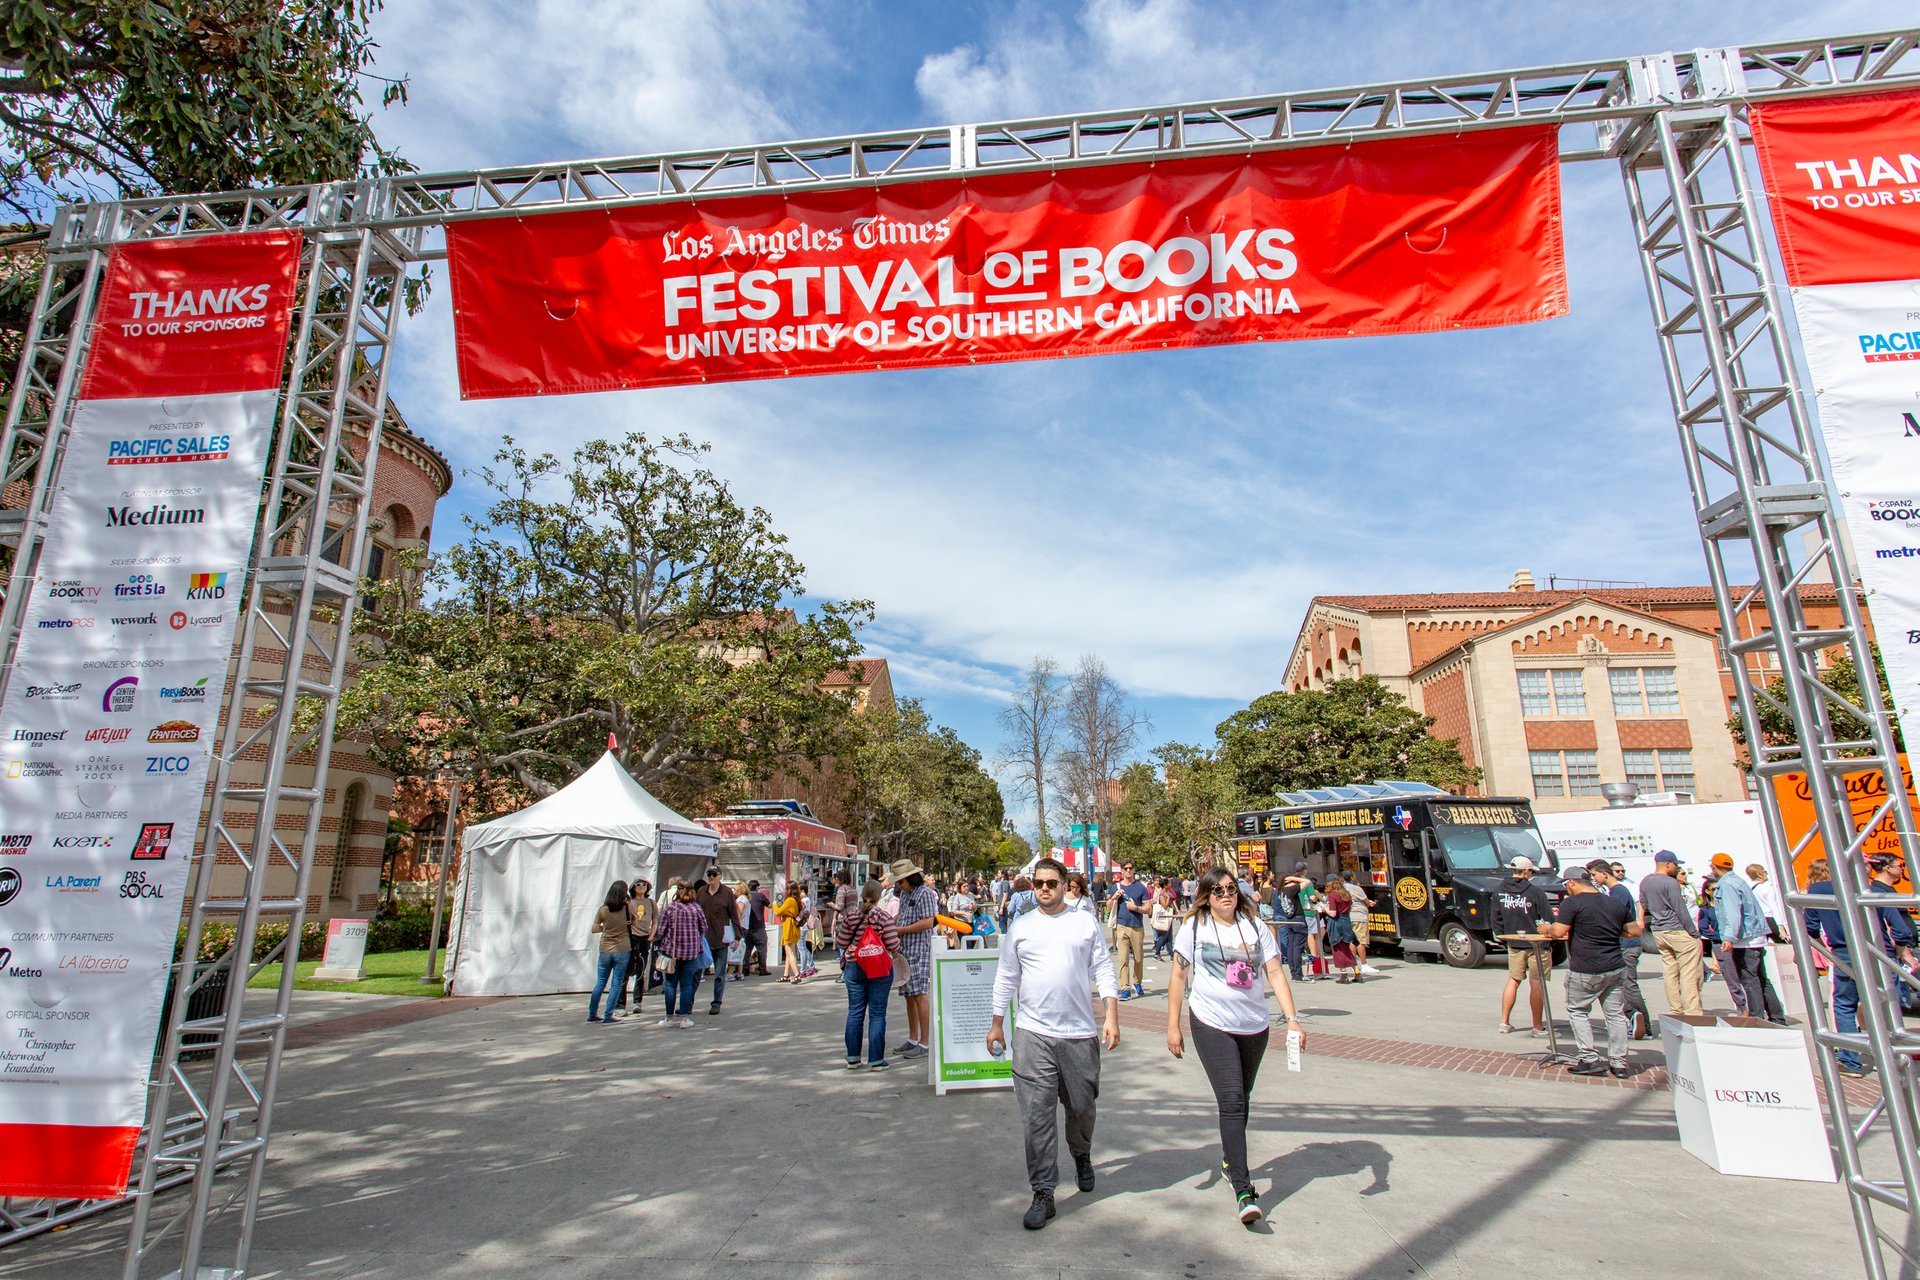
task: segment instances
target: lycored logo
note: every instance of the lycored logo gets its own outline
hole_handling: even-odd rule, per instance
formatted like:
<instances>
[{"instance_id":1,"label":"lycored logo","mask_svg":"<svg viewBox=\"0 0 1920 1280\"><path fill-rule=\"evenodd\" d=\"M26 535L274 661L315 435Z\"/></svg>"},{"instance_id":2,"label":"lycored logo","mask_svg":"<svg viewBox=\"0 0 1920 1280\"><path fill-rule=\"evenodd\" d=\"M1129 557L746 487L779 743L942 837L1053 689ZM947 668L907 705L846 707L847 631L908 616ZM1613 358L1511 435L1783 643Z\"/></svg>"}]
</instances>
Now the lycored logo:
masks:
<instances>
[{"instance_id":1,"label":"lycored logo","mask_svg":"<svg viewBox=\"0 0 1920 1280\"><path fill-rule=\"evenodd\" d=\"M130 856L132 860L164 860L170 848L174 825L170 822L160 823L144 823Z\"/></svg>"},{"instance_id":2,"label":"lycored logo","mask_svg":"<svg viewBox=\"0 0 1920 1280\"><path fill-rule=\"evenodd\" d=\"M137 676L122 676L111 683L103 694L102 703L102 711L108 713L123 713L131 709L135 700L139 681Z\"/></svg>"},{"instance_id":3,"label":"lycored logo","mask_svg":"<svg viewBox=\"0 0 1920 1280\"><path fill-rule=\"evenodd\" d=\"M176 611L170 614L168 621L170 628L177 631L185 628L188 623L188 616L185 612Z\"/></svg>"}]
</instances>

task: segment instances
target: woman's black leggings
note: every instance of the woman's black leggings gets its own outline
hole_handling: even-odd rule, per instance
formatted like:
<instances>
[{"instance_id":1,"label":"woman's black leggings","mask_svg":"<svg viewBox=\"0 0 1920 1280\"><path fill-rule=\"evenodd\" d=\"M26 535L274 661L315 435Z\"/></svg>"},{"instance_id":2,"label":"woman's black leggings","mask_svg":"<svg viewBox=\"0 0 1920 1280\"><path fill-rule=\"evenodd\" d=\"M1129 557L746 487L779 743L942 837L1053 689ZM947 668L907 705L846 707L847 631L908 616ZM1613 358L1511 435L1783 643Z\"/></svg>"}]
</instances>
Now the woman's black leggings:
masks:
<instances>
[{"instance_id":1,"label":"woman's black leggings","mask_svg":"<svg viewBox=\"0 0 1920 1280\"><path fill-rule=\"evenodd\" d=\"M1192 1042L1216 1096L1222 1145L1230 1184L1238 1191L1250 1187L1246 1134L1250 1096L1270 1037L1267 1028L1252 1034L1237 1034L1213 1028L1197 1018L1190 1018Z\"/></svg>"}]
</instances>

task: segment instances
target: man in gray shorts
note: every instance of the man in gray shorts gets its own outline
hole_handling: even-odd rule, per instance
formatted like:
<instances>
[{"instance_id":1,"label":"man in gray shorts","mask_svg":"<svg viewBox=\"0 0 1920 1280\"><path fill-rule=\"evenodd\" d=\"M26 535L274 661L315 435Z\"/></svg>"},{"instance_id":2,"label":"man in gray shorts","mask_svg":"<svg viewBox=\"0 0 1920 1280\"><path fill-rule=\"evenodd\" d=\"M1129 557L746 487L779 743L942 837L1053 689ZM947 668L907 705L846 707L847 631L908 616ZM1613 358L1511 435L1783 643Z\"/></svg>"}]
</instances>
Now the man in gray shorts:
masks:
<instances>
[{"instance_id":1,"label":"man in gray shorts","mask_svg":"<svg viewBox=\"0 0 1920 1280\"><path fill-rule=\"evenodd\" d=\"M1067 1144L1075 1162L1077 1187L1084 1193L1094 1190L1095 1174L1090 1150L1098 1092L1101 1047L1111 1051L1119 1045L1118 994L1113 961L1093 912L1066 909L1064 864L1042 857L1031 871L1037 907L1016 917L1004 937L993 992L994 1017L985 1044L995 1056L1006 1050L1005 1018L1011 1001L1019 1000L1012 1046L1015 1098L1023 1122L1025 1151L1033 1197L1022 1223L1035 1231L1055 1216L1054 1192L1058 1179L1059 1108L1065 1104ZM1095 1032L1093 995L1104 1003L1103 1025Z\"/></svg>"}]
</instances>

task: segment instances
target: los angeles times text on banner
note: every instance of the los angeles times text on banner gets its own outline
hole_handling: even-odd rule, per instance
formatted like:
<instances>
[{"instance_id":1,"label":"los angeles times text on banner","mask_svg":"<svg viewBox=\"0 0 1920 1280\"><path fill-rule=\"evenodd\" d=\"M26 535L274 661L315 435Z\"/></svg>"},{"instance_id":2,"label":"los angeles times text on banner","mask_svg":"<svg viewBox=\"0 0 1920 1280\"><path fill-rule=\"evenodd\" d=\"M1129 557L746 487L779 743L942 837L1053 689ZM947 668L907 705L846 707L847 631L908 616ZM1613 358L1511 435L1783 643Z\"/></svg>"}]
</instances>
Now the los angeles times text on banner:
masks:
<instances>
[{"instance_id":1,"label":"los angeles times text on banner","mask_svg":"<svg viewBox=\"0 0 1920 1280\"><path fill-rule=\"evenodd\" d=\"M148 1078L228 671L274 417L300 247L294 234L263 233L132 244L114 250L6 699L0 706L0 1161L0 1195L99 1198L122 1193L144 1113Z\"/></svg>"},{"instance_id":2,"label":"los angeles times text on banner","mask_svg":"<svg viewBox=\"0 0 1920 1280\"><path fill-rule=\"evenodd\" d=\"M1429 332L1538 321L1567 311L1556 134L1532 126L1446 139L1404 139L1274 153L1120 162L1052 171L977 174L864 188L701 197L629 208L456 221L447 228L462 396L485 398L1102 354L1218 344Z\"/></svg>"},{"instance_id":3,"label":"los angeles times text on banner","mask_svg":"<svg viewBox=\"0 0 1920 1280\"><path fill-rule=\"evenodd\" d=\"M1920 93L1844 97L1755 107L1752 128L1814 385L1822 428L1899 720L1909 744L1920 736Z\"/></svg>"}]
</instances>

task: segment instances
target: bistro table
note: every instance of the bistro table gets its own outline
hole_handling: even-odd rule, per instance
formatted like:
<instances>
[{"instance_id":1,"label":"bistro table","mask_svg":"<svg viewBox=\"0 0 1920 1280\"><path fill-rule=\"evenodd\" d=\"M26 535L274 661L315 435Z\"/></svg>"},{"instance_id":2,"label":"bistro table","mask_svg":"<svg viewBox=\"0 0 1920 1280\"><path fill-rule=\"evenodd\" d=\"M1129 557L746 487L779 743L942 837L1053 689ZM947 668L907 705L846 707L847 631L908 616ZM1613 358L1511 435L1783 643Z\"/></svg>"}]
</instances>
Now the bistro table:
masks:
<instances>
[{"instance_id":1,"label":"bistro table","mask_svg":"<svg viewBox=\"0 0 1920 1280\"><path fill-rule=\"evenodd\" d=\"M1579 1060L1561 1052L1558 1043L1551 999L1551 980L1553 961L1551 948L1553 940L1542 934L1514 933L1496 935L1497 939L1510 947L1523 946L1532 951L1545 953L1542 982L1544 997L1544 1014L1548 1036L1548 1049L1543 1053L1531 1053L1516 1056L1537 1056L1543 1066L1572 1065Z\"/></svg>"}]
</instances>

